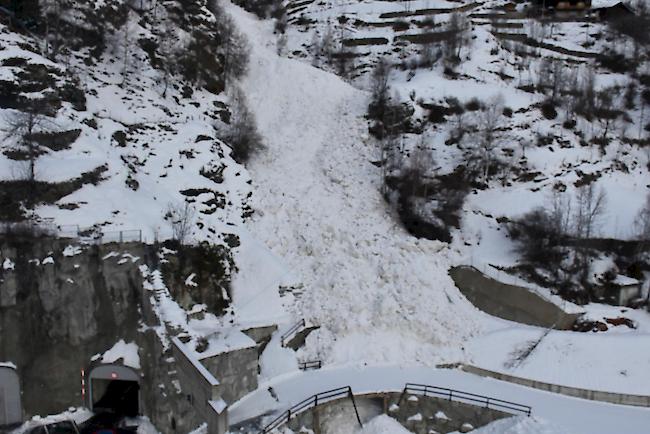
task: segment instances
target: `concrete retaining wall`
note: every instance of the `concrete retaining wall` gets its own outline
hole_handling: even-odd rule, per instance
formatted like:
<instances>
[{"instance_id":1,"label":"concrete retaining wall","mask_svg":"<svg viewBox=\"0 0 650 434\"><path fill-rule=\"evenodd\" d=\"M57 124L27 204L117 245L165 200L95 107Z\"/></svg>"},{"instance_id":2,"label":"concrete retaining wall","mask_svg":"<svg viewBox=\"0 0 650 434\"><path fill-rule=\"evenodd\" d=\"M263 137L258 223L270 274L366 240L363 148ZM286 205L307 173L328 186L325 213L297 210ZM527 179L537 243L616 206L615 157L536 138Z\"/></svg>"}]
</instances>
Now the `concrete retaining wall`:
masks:
<instances>
[{"instance_id":1,"label":"concrete retaining wall","mask_svg":"<svg viewBox=\"0 0 650 434\"><path fill-rule=\"evenodd\" d=\"M178 375L182 391L187 395L187 399L191 401L197 412L207 419L209 412L209 400L220 400L219 381L212 374L189 354L182 343L176 338L172 338L174 358L177 364Z\"/></svg>"},{"instance_id":2,"label":"concrete retaining wall","mask_svg":"<svg viewBox=\"0 0 650 434\"><path fill-rule=\"evenodd\" d=\"M0 366L0 428L4 426L12 426L22 422L22 415L21 393L18 374L14 368L10 366Z\"/></svg>"},{"instance_id":3,"label":"concrete retaining wall","mask_svg":"<svg viewBox=\"0 0 650 434\"><path fill-rule=\"evenodd\" d=\"M220 383L199 361L195 360L178 338L172 339L174 357L177 364L178 376L182 391L198 414L208 423L208 434L222 434L228 431L228 418L227 407L220 394Z\"/></svg>"},{"instance_id":4,"label":"concrete retaining wall","mask_svg":"<svg viewBox=\"0 0 650 434\"><path fill-rule=\"evenodd\" d=\"M370 394L355 395L355 400L361 421L365 423L379 414L386 413L398 421L410 431L416 434L427 434L433 432L443 434L458 431L463 424L468 423L477 428L499 419L512 416L510 414L474 405L428 396L404 394L400 392L387 392ZM335 427L343 423L349 426L358 425L352 401L347 397L327 402L295 416L288 424L289 428L297 432L304 428L311 429L316 434L335 434ZM441 417L442 412L446 417Z\"/></svg>"},{"instance_id":5,"label":"concrete retaining wall","mask_svg":"<svg viewBox=\"0 0 650 434\"><path fill-rule=\"evenodd\" d=\"M535 48L541 48L561 54L576 57L587 59L594 59L598 57L598 53L589 52L572 50L559 46L547 43L533 39L524 34L518 33L493 32L494 36L502 40L508 40L522 43Z\"/></svg>"},{"instance_id":6,"label":"concrete retaining wall","mask_svg":"<svg viewBox=\"0 0 650 434\"><path fill-rule=\"evenodd\" d=\"M559 385L528 379L514 376L469 365L457 365L461 370L485 377L488 377L546 391L584 399L605 402L609 403L645 407L650 407L650 396L642 395L623 394L610 392L598 391Z\"/></svg>"},{"instance_id":7,"label":"concrete retaining wall","mask_svg":"<svg viewBox=\"0 0 650 434\"><path fill-rule=\"evenodd\" d=\"M248 393L256 389L258 385L257 378L259 371L258 353L257 346L231 351L207 358L202 359L201 362L211 374L218 377L221 383L220 390L221 396L228 402L234 402Z\"/></svg>"},{"instance_id":8,"label":"concrete retaining wall","mask_svg":"<svg viewBox=\"0 0 650 434\"><path fill-rule=\"evenodd\" d=\"M580 314L570 314L565 312L557 306L526 288L502 283L486 276L473 267L453 267L449 273L456 285L469 301L481 310L491 315L508 320L529 325L566 330L570 329Z\"/></svg>"}]
</instances>

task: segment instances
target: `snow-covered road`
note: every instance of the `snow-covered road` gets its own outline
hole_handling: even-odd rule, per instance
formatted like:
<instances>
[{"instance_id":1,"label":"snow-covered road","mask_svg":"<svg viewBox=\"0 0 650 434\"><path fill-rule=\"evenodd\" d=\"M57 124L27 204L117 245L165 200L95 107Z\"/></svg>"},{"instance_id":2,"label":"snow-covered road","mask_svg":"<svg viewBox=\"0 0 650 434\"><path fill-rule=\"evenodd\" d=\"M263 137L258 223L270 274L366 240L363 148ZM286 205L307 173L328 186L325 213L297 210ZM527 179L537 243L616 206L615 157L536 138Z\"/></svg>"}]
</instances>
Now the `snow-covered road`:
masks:
<instances>
[{"instance_id":1,"label":"snow-covered road","mask_svg":"<svg viewBox=\"0 0 650 434\"><path fill-rule=\"evenodd\" d=\"M650 416L650 409L644 408L614 405L568 397L469 374L461 371L420 367L387 367L351 368L334 368L292 374L277 378L261 387L232 406L229 414L231 423L236 423L270 411L282 411L316 393L342 386L350 386L355 394L359 394L384 391L401 391L407 382L450 388L511 401L531 406L533 415L552 422L572 434L609 434L613 433L640 434L646 433ZM268 391L268 387L272 387L280 402L272 398Z\"/></svg>"}]
</instances>

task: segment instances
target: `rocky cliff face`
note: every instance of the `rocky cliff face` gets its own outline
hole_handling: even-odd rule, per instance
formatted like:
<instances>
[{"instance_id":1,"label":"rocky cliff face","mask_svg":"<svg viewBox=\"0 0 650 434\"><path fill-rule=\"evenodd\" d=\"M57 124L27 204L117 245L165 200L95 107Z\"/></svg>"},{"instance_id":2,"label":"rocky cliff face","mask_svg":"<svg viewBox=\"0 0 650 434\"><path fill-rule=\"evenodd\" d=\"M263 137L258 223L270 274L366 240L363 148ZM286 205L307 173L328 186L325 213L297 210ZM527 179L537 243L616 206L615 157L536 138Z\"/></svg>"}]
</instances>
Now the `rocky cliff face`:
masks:
<instances>
[{"instance_id":1,"label":"rocky cliff face","mask_svg":"<svg viewBox=\"0 0 650 434\"><path fill-rule=\"evenodd\" d=\"M59 413L71 406L91 405L82 401L80 370L85 369L87 373L102 360L95 355L103 354L121 340L136 344L141 377L140 410L164 433L187 432L201 423L180 390L176 364L162 335L169 336L180 332L157 316L152 305L155 292L145 286L141 268L152 270L162 265L156 246L139 243L112 243L100 245L83 245L72 239L57 239L26 234L0 235L0 360L15 362L21 380L23 406L27 416ZM188 265L182 271L198 276L192 285L178 285L174 292L178 300L191 300L190 304L217 300L219 306L227 306L219 286L213 287L203 281L224 280L225 274L217 276L220 262L216 261L214 270L203 279L200 266ZM204 254L201 246L185 248L189 259ZM170 268L171 255L164 261L173 282L175 268Z\"/></svg>"},{"instance_id":2,"label":"rocky cliff face","mask_svg":"<svg viewBox=\"0 0 650 434\"><path fill-rule=\"evenodd\" d=\"M112 347L117 340L138 341L139 312L142 301L142 280L137 266L145 262L145 249L142 245L130 244L126 245L80 246L61 240L45 239L37 240L18 237L0 242L0 337L0 359L13 361L18 367L24 392L24 407L28 414L59 411L71 405L81 404L80 387L72 386L80 383L80 370L88 366L91 356Z\"/></svg>"}]
</instances>

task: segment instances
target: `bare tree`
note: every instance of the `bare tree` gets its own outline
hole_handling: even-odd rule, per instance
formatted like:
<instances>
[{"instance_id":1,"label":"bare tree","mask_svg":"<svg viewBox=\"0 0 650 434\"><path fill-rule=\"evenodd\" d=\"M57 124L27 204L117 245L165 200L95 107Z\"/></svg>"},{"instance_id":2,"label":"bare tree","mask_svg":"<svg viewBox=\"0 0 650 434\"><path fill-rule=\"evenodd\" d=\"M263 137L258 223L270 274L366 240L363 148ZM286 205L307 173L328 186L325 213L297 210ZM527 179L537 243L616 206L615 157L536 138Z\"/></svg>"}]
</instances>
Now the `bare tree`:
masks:
<instances>
[{"instance_id":1,"label":"bare tree","mask_svg":"<svg viewBox=\"0 0 650 434\"><path fill-rule=\"evenodd\" d=\"M175 26L168 17L161 17L156 27L157 38L158 42L158 49L160 56L160 66L162 74L163 90L162 96L166 97L167 91L169 86L170 78L173 72L176 39L175 38Z\"/></svg>"},{"instance_id":2,"label":"bare tree","mask_svg":"<svg viewBox=\"0 0 650 434\"><path fill-rule=\"evenodd\" d=\"M120 50L123 58L122 83L119 85L123 87L126 84L130 70L136 60L136 56L134 52L134 42L136 38L135 34L137 26L137 21L131 17L131 12L129 9L125 23L122 29L122 33L120 36Z\"/></svg>"},{"instance_id":3,"label":"bare tree","mask_svg":"<svg viewBox=\"0 0 650 434\"><path fill-rule=\"evenodd\" d=\"M232 150L232 157L237 161L241 163L245 162L251 157L253 153L263 148L262 139L257 130L254 114L248 108L244 94L237 86L231 90L230 99L231 106L230 107L231 115L229 124L221 138L229 144Z\"/></svg>"},{"instance_id":4,"label":"bare tree","mask_svg":"<svg viewBox=\"0 0 650 434\"><path fill-rule=\"evenodd\" d=\"M463 48L469 44L471 40L470 36L470 23L462 13L455 12L451 14L447 29L448 36L445 41L446 58L453 59L460 61Z\"/></svg>"},{"instance_id":5,"label":"bare tree","mask_svg":"<svg viewBox=\"0 0 650 434\"><path fill-rule=\"evenodd\" d=\"M223 63L224 75L226 82L233 78L239 77L246 73L250 54L250 47L246 38L237 28L232 19L229 15L223 13L219 18L225 41L223 44Z\"/></svg>"},{"instance_id":6,"label":"bare tree","mask_svg":"<svg viewBox=\"0 0 650 434\"><path fill-rule=\"evenodd\" d=\"M192 226L194 222L196 211L189 202L185 201L186 202L170 202L167 207L165 217L171 226L173 239L178 242L181 246L185 245L191 232Z\"/></svg>"},{"instance_id":7,"label":"bare tree","mask_svg":"<svg viewBox=\"0 0 650 434\"><path fill-rule=\"evenodd\" d=\"M27 111L15 112L5 117L6 127L4 131L4 139L13 142L12 150L20 156L20 159L26 159L29 163L29 169L26 175L26 180L33 184L36 177L36 161L38 157L43 151L40 144L34 139L34 134L40 131L46 123L46 118L32 109L28 109Z\"/></svg>"},{"instance_id":8,"label":"bare tree","mask_svg":"<svg viewBox=\"0 0 650 434\"><path fill-rule=\"evenodd\" d=\"M377 63L373 71L371 78L371 94L372 102L378 106L378 108L385 108L390 98L389 93L390 90L389 81L391 69L391 64L387 59L382 57Z\"/></svg>"},{"instance_id":9,"label":"bare tree","mask_svg":"<svg viewBox=\"0 0 650 434\"><path fill-rule=\"evenodd\" d=\"M315 67L320 67L321 63L321 58L323 54L323 48L321 43L322 41L317 32L315 30L312 36L312 41L310 45L311 49L312 59L311 65Z\"/></svg>"},{"instance_id":10,"label":"bare tree","mask_svg":"<svg viewBox=\"0 0 650 434\"><path fill-rule=\"evenodd\" d=\"M420 187L421 185L421 193L424 198L428 197L430 184L435 175L436 163L434 159L432 151L428 147L424 135L421 135L418 145L411 153L410 158L410 166L415 180Z\"/></svg>"},{"instance_id":11,"label":"bare tree","mask_svg":"<svg viewBox=\"0 0 650 434\"><path fill-rule=\"evenodd\" d=\"M496 147L500 144L502 137L500 126L503 116L503 99L501 95L497 95L486 104L483 110L478 113L476 133L470 139L473 145L471 146L472 154L472 158L476 160L480 163L483 181L487 184L490 168L495 160L494 154Z\"/></svg>"},{"instance_id":12,"label":"bare tree","mask_svg":"<svg viewBox=\"0 0 650 434\"><path fill-rule=\"evenodd\" d=\"M60 33L62 8L69 6L65 0L41 0L40 5L41 9L41 13L44 19L45 29L45 54L48 58L53 59L55 58L59 50L62 41Z\"/></svg>"},{"instance_id":13,"label":"bare tree","mask_svg":"<svg viewBox=\"0 0 650 434\"><path fill-rule=\"evenodd\" d=\"M637 215L636 222L637 235L640 240L650 241L650 194L648 194L644 205L639 211Z\"/></svg>"},{"instance_id":14,"label":"bare tree","mask_svg":"<svg viewBox=\"0 0 650 434\"><path fill-rule=\"evenodd\" d=\"M601 124L602 128L602 140L606 139L608 134L611 129L615 129L618 120L621 114L621 112L615 99L616 92L614 88L609 88L597 93L596 96L596 102L595 113Z\"/></svg>"},{"instance_id":15,"label":"bare tree","mask_svg":"<svg viewBox=\"0 0 650 434\"><path fill-rule=\"evenodd\" d=\"M571 230L572 218L572 201L570 195L564 195L558 191L554 191L551 202L549 217L550 227L549 229L554 232L558 236L565 236L569 234Z\"/></svg>"},{"instance_id":16,"label":"bare tree","mask_svg":"<svg viewBox=\"0 0 650 434\"><path fill-rule=\"evenodd\" d=\"M587 239L591 237L596 229L600 220L604 215L606 208L606 193L601 189L597 191L593 182L578 189L577 194L577 207L574 218L574 234L579 238Z\"/></svg>"},{"instance_id":17,"label":"bare tree","mask_svg":"<svg viewBox=\"0 0 650 434\"><path fill-rule=\"evenodd\" d=\"M638 138L640 139L642 135L643 126L645 122L645 111L647 107L650 107L650 89L645 89L641 94L641 103L640 101L641 107L640 120Z\"/></svg>"},{"instance_id":18,"label":"bare tree","mask_svg":"<svg viewBox=\"0 0 650 434\"><path fill-rule=\"evenodd\" d=\"M332 63L332 57L335 51L335 39L333 30L331 25L329 22L321 39L320 45L321 53L326 58L328 62Z\"/></svg>"},{"instance_id":19,"label":"bare tree","mask_svg":"<svg viewBox=\"0 0 650 434\"><path fill-rule=\"evenodd\" d=\"M554 103L558 103L558 98L566 83L566 71L564 63L560 60L554 59L551 65L551 91L551 99Z\"/></svg>"}]
</instances>

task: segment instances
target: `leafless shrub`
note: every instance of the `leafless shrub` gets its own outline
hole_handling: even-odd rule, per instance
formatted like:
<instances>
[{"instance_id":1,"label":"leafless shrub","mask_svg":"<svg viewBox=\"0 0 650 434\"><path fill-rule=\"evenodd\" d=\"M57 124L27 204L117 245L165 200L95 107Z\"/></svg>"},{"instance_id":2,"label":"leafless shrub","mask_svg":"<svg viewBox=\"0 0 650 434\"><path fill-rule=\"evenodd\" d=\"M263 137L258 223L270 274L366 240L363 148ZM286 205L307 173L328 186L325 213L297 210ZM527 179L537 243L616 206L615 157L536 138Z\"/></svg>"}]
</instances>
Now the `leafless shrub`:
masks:
<instances>
[{"instance_id":1,"label":"leafless shrub","mask_svg":"<svg viewBox=\"0 0 650 434\"><path fill-rule=\"evenodd\" d=\"M257 129L256 123L254 115L248 108L245 97L241 89L236 87L231 90L230 107L231 115L230 122L221 138L227 142L232 150L232 157L238 162L243 163L249 160L252 155L263 148L262 139Z\"/></svg>"},{"instance_id":2,"label":"leafless shrub","mask_svg":"<svg viewBox=\"0 0 650 434\"><path fill-rule=\"evenodd\" d=\"M185 201L186 202L170 202L167 207L165 218L169 223L172 230L172 238L182 246L186 244L194 223L196 211L189 202Z\"/></svg>"}]
</instances>

